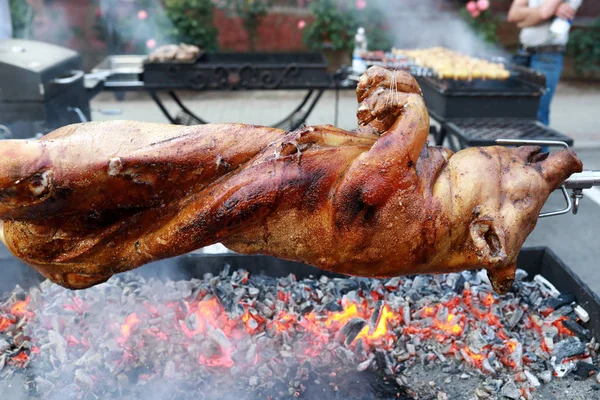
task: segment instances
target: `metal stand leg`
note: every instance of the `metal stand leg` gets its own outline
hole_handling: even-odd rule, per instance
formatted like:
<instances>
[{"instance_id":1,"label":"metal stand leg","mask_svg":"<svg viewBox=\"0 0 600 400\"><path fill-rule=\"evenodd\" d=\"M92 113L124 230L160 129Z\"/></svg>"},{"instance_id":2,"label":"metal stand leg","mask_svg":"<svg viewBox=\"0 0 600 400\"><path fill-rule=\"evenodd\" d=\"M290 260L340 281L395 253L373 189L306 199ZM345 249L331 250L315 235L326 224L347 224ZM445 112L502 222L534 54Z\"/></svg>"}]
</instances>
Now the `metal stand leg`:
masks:
<instances>
[{"instance_id":1,"label":"metal stand leg","mask_svg":"<svg viewBox=\"0 0 600 400\"><path fill-rule=\"evenodd\" d=\"M335 93L335 102L334 121L334 126L338 126L339 106L339 88L336 84Z\"/></svg>"},{"instance_id":2,"label":"metal stand leg","mask_svg":"<svg viewBox=\"0 0 600 400\"><path fill-rule=\"evenodd\" d=\"M440 128L436 130L434 134L434 138L435 140L436 146L442 146L447 135L447 131L444 125L440 123Z\"/></svg>"},{"instance_id":3,"label":"metal stand leg","mask_svg":"<svg viewBox=\"0 0 600 400\"><path fill-rule=\"evenodd\" d=\"M209 123L201 118L195 114L185 106L175 92L171 91L168 92L171 97L182 110L182 111L195 119L201 124L205 124Z\"/></svg>"},{"instance_id":4,"label":"metal stand leg","mask_svg":"<svg viewBox=\"0 0 600 400\"><path fill-rule=\"evenodd\" d=\"M450 134L451 135L447 135L450 150L451 150L454 152L456 152L460 150L460 142L458 145L456 142L456 138L452 137L454 136Z\"/></svg>"},{"instance_id":5,"label":"metal stand leg","mask_svg":"<svg viewBox=\"0 0 600 400\"><path fill-rule=\"evenodd\" d=\"M304 124L323 94L324 88L318 91L309 90L307 94L302 101L288 116L271 126L287 130L295 130ZM167 92L184 114L192 119L194 123L205 124L210 123L197 115L184 105L182 100L172 91ZM165 116L172 124L182 124L181 117L173 117L169 112L155 90L148 90L149 94ZM308 105L308 108L304 111L302 109Z\"/></svg>"},{"instance_id":6,"label":"metal stand leg","mask_svg":"<svg viewBox=\"0 0 600 400\"><path fill-rule=\"evenodd\" d=\"M313 90L309 90L307 94L304 98L300 105L295 108L290 114L283 119L276 123L271 126L275 127L282 126L286 124L289 120L293 119L293 116L301 110L308 101L312 95L314 91Z\"/></svg>"},{"instance_id":7,"label":"metal stand leg","mask_svg":"<svg viewBox=\"0 0 600 400\"><path fill-rule=\"evenodd\" d=\"M151 90L150 89L149 94L154 101L168 120L173 124L177 124L177 122L170 114L160 99L157 94L155 90Z\"/></svg>"},{"instance_id":8,"label":"metal stand leg","mask_svg":"<svg viewBox=\"0 0 600 400\"><path fill-rule=\"evenodd\" d=\"M324 91L325 90L319 90L319 91L303 117L302 120L295 129L302 124L304 124L316 105L320 99Z\"/></svg>"}]
</instances>

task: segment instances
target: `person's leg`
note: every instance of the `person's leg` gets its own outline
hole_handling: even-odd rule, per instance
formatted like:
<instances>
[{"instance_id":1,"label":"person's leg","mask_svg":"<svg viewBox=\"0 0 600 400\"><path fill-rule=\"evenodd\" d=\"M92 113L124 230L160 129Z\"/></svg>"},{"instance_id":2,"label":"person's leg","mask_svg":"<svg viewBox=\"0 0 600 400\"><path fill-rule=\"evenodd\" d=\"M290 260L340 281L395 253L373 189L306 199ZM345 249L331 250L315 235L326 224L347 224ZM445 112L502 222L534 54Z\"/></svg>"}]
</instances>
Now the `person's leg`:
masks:
<instances>
[{"instance_id":1,"label":"person's leg","mask_svg":"<svg viewBox=\"0 0 600 400\"><path fill-rule=\"evenodd\" d=\"M549 123L550 104L557 85L559 81L563 66L563 53L542 53L540 54L533 54L531 61L531 68L540 72L546 76L546 91L540 101L540 105L538 113L538 120L547 126Z\"/></svg>"}]
</instances>

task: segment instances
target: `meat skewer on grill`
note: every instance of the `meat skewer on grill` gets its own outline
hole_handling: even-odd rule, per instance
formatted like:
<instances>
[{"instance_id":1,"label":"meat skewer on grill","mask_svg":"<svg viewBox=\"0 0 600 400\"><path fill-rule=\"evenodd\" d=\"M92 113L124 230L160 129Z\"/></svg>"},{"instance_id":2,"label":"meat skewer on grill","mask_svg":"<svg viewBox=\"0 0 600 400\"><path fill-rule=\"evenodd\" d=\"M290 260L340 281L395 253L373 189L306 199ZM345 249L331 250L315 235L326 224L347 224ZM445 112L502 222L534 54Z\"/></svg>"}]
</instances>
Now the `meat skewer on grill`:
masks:
<instances>
[{"instance_id":1,"label":"meat skewer on grill","mask_svg":"<svg viewBox=\"0 0 600 400\"><path fill-rule=\"evenodd\" d=\"M271 128L237 124L214 124L186 127L136 122L103 122L66 126L36 141L5 141L0 143L0 219L4 220L2 239L11 251L53 281L68 288L85 288L105 281L113 274L220 242L235 251L248 254L259 253L300 261L339 273L377 277L486 268L495 290L504 293L513 282L517 255L549 194L573 173L582 171L582 163L568 148L547 156L537 146L471 148L455 153L442 147L426 147L430 119L417 83L408 73L373 66L361 78L357 89L359 130L351 133L332 126L307 127L290 133Z\"/></svg>"}]
</instances>

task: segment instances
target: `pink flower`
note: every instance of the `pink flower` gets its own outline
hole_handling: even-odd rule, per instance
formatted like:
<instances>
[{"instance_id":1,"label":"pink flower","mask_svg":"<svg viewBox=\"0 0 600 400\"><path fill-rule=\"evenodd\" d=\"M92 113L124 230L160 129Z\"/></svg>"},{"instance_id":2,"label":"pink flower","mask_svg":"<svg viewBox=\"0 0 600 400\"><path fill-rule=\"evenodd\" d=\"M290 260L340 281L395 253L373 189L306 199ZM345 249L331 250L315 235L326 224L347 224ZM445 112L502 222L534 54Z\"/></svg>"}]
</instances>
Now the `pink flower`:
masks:
<instances>
[{"instance_id":1,"label":"pink flower","mask_svg":"<svg viewBox=\"0 0 600 400\"><path fill-rule=\"evenodd\" d=\"M367 5L366 0L356 0L356 8L360 10L365 9Z\"/></svg>"},{"instance_id":2,"label":"pink flower","mask_svg":"<svg viewBox=\"0 0 600 400\"><path fill-rule=\"evenodd\" d=\"M473 18L477 18L480 14L480 11L478 10L476 10L470 13Z\"/></svg>"},{"instance_id":3,"label":"pink flower","mask_svg":"<svg viewBox=\"0 0 600 400\"><path fill-rule=\"evenodd\" d=\"M300 30L304 29L306 25L306 24L305 20L300 20L299 22L298 20L297 28Z\"/></svg>"},{"instance_id":4,"label":"pink flower","mask_svg":"<svg viewBox=\"0 0 600 400\"><path fill-rule=\"evenodd\" d=\"M151 49L155 47L156 45L156 41L153 39L148 39L146 42L146 47L149 49Z\"/></svg>"},{"instance_id":5,"label":"pink flower","mask_svg":"<svg viewBox=\"0 0 600 400\"><path fill-rule=\"evenodd\" d=\"M139 10L137 14L138 19L143 20L147 19L148 17L148 13L144 10Z\"/></svg>"},{"instance_id":6,"label":"pink flower","mask_svg":"<svg viewBox=\"0 0 600 400\"><path fill-rule=\"evenodd\" d=\"M469 1L466 5L466 9L472 14L473 12L478 11L478 9L477 5L475 1Z\"/></svg>"},{"instance_id":7,"label":"pink flower","mask_svg":"<svg viewBox=\"0 0 600 400\"><path fill-rule=\"evenodd\" d=\"M480 11L484 11L488 9L490 5L489 0L478 0L477 3L477 7Z\"/></svg>"}]
</instances>

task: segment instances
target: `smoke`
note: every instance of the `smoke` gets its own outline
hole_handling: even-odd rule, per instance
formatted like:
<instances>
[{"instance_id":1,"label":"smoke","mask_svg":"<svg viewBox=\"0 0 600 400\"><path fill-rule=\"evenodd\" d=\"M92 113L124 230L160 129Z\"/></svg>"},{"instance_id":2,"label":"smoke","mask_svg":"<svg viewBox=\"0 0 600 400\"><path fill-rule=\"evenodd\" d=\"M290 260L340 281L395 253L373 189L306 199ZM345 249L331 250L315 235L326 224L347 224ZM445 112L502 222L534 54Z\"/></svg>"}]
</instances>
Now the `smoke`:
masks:
<instances>
[{"instance_id":1,"label":"smoke","mask_svg":"<svg viewBox=\"0 0 600 400\"><path fill-rule=\"evenodd\" d=\"M370 4L380 7L387 19L386 24L391 27L395 47L401 49L434 47L439 46L471 55L488 57L495 56L506 56L507 52L503 48L485 41L477 33L462 17L451 2L444 2L437 0L407 0L390 2L382 0L370 0Z\"/></svg>"},{"instance_id":2,"label":"smoke","mask_svg":"<svg viewBox=\"0 0 600 400\"><path fill-rule=\"evenodd\" d=\"M117 0L100 0L99 8L102 19L101 28L104 32L109 53L116 54L124 52L123 46L127 44L133 44L135 48L134 52L149 52L159 45L171 42L174 27L167 15L161 0L148 0L144 2L131 2L127 4Z\"/></svg>"}]
</instances>

